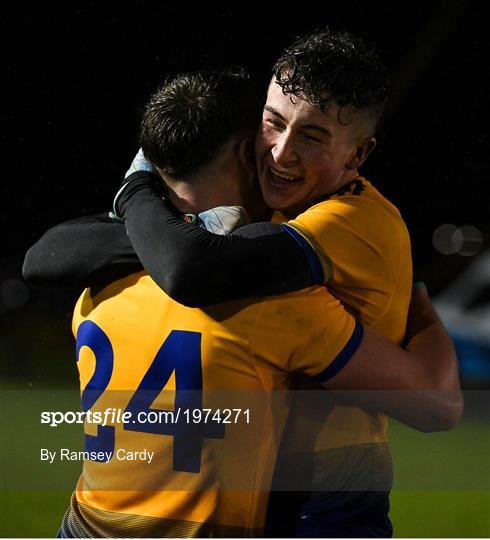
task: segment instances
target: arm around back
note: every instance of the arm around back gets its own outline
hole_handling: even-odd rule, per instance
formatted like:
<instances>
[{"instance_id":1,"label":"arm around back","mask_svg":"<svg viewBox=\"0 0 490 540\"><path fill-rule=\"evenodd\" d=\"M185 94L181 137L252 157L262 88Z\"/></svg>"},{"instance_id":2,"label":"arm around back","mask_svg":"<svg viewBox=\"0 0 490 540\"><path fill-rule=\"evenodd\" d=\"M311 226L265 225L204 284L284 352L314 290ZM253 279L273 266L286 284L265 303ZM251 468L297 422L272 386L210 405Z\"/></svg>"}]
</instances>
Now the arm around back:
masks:
<instances>
[{"instance_id":1,"label":"arm around back","mask_svg":"<svg viewBox=\"0 0 490 540\"><path fill-rule=\"evenodd\" d=\"M217 235L185 222L177 211L159 195L154 174L138 172L128 177L127 185L117 198L117 213L123 217L131 242L145 268L153 279L167 294L180 303L192 307L198 307L255 296L279 294L299 290L326 280L323 271L317 272L313 268L321 267L318 256L310 245L295 237L277 224L267 223L258 223L242 227L229 236Z\"/></svg>"},{"instance_id":2,"label":"arm around back","mask_svg":"<svg viewBox=\"0 0 490 540\"><path fill-rule=\"evenodd\" d=\"M463 408L463 401L459 381L457 357L451 341L431 303L425 288L413 290L412 300L409 314L408 338L407 350L403 350L379 335L369 328L365 328L363 339L359 348L342 370L332 378L324 383L325 387L336 391L339 400L358 405L370 411L385 413L421 431L442 431L452 429L459 421Z\"/></svg>"}]
</instances>

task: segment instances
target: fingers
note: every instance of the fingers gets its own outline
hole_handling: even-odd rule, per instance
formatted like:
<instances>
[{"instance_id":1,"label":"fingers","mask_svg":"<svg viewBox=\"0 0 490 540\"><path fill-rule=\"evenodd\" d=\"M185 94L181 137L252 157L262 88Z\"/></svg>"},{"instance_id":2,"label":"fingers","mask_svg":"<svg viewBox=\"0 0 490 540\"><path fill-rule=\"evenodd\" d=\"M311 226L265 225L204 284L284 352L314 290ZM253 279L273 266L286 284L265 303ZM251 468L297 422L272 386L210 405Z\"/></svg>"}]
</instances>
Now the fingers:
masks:
<instances>
[{"instance_id":1,"label":"fingers","mask_svg":"<svg viewBox=\"0 0 490 540\"><path fill-rule=\"evenodd\" d=\"M412 293L412 299L428 299L429 295L427 287L425 283L421 281L418 281L413 284Z\"/></svg>"}]
</instances>

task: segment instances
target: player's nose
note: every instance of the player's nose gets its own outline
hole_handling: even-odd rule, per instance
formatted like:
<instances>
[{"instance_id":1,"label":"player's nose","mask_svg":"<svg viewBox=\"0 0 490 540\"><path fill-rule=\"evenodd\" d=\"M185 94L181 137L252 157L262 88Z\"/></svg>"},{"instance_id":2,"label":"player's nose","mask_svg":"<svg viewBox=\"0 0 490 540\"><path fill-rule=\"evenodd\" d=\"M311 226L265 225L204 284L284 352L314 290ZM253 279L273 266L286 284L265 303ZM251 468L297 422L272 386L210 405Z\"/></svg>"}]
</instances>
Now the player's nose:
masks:
<instances>
[{"instance_id":1,"label":"player's nose","mask_svg":"<svg viewBox=\"0 0 490 540\"><path fill-rule=\"evenodd\" d=\"M271 150L274 161L279 165L284 167L296 163L298 160L298 155L295 148L294 141L290 134L284 132L277 138Z\"/></svg>"}]
</instances>

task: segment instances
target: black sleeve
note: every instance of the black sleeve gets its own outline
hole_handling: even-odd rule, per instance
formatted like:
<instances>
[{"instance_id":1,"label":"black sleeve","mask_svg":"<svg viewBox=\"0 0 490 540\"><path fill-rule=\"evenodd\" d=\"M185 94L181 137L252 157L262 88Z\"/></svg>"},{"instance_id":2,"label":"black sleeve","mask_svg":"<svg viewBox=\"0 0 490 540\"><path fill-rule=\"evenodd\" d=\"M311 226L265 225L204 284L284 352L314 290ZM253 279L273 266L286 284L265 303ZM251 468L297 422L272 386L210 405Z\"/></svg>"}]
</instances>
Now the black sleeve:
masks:
<instances>
[{"instance_id":1,"label":"black sleeve","mask_svg":"<svg viewBox=\"0 0 490 540\"><path fill-rule=\"evenodd\" d=\"M281 225L269 223L258 223L237 229L232 235L225 236L217 235L185 222L170 204L161 199L156 189L154 175L144 172L137 172L127 179L131 181L118 199L117 209L125 221L127 231L135 250L146 269L158 285L173 298L184 305L196 307L253 296L279 294L307 287L324 281L318 257L309 244Z\"/></svg>"},{"instance_id":2,"label":"black sleeve","mask_svg":"<svg viewBox=\"0 0 490 540\"><path fill-rule=\"evenodd\" d=\"M62 223L48 230L28 251L25 257L23 267L23 276L30 284L46 287L95 286L114 280L134 272L141 271L143 268L132 246L123 224L115 223L105 214L95 216L85 217Z\"/></svg>"}]
</instances>

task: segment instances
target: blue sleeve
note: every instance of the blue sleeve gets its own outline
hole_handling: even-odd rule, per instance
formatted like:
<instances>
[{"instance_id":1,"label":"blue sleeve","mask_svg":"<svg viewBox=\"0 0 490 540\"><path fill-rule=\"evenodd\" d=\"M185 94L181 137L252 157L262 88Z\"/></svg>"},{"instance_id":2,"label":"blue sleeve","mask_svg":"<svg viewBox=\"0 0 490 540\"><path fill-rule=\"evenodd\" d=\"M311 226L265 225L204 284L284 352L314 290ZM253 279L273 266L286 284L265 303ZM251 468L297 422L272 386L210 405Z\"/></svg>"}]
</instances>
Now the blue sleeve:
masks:
<instances>
[{"instance_id":1,"label":"blue sleeve","mask_svg":"<svg viewBox=\"0 0 490 540\"><path fill-rule=\"evenodd\" d=\"M351 337L340 353L337 356L324 371L314 377L317 381L324 382L332 378L340 372L347 364L357 351L362 341L364 332L363 327L357 320Z\"/></svg>"}]
</instances>

